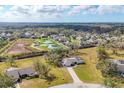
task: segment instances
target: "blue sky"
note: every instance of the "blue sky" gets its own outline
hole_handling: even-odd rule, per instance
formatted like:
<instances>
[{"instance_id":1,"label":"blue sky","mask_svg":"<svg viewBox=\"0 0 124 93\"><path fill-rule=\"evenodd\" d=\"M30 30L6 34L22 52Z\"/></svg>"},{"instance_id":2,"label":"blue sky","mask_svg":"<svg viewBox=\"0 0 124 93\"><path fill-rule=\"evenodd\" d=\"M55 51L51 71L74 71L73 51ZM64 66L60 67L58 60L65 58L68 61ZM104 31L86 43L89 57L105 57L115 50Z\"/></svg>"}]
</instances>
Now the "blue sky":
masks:
<instances>
[{"instance_id":1,"label":"blue sky","mask_svg":"<svg viewBox=\"0 0 124 93\"><path fill-rule=\"evenodd\" d=\"M124 6L114 5L112 6L108 5L104 6L100 5L81 5L75 6L67 5L69 6L64 5L50 6L49 5L43 6L27 5L21 6L7 5L3 5L5 6L0 6L0 22L124 22Z\"/></svg>"}]
</instances>

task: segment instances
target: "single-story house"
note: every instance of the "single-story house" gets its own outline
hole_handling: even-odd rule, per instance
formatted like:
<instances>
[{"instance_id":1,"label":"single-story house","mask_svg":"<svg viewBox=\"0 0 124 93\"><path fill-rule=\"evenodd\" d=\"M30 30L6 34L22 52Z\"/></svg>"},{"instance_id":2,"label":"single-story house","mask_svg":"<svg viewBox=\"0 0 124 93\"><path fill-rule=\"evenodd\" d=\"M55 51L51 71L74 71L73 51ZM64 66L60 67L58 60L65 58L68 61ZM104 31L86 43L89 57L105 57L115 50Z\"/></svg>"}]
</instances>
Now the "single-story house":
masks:
<instances>
[{"instance_id":1,"label":"single-story house","mask_svg":"<svg viewBox=\"0 0 124 93\"><path fill-rule=\"evenodd\" d=\"M84 63L83 59L82 59L79 57L72 57L70 58L64 58L62 61L62 65L65 66L69 67L70 66L74 66L75 65Z\"/></svg>"},{"instance_id":2,"label":"single-story house","mask_svg":"<svg viewBox=\"0 0 124 93\"><path fill-rule=\"evenodd\" d=\"M110 59L110 61L118 65L117 66L118 71L119 71L124 74L124 60L112 59Z\"/></svg>"},{"instance_id":3,"label":"single-story house","mask_svg":"<svg viewBox=\"0 0 124 93\"><path fill-rule=\"evenodd\" d=\"M17 82L26 77L30 77L38 75L36 74L38 73L34 71L33 68L29 67L27 68L20 69L18 68L10 68L6 70L6 74L9 76L14 78L15 82Z\"/></svg>"}]
</instances>

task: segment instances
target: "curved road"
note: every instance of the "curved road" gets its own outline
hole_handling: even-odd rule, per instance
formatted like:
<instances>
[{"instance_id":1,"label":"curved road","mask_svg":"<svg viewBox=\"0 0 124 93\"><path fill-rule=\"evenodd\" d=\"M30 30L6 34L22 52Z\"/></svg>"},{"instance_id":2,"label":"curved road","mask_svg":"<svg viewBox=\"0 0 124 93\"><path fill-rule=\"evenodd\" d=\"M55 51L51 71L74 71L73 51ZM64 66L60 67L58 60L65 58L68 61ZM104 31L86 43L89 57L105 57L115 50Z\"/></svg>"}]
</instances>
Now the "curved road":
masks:
<instances>
[{"instance_id":1,"label":"curved road","mask_svg":"<svg viewBox=\"0 0 124 93\"><path fill-rule=\"evenodd\" d=\"M72 67L67 67L68 70L73 79L73 83L66 84L50 87L53 88L103 88L106 87L100 84L86 83L82 82L78 77Z\"/></svg>"}]
</instances>

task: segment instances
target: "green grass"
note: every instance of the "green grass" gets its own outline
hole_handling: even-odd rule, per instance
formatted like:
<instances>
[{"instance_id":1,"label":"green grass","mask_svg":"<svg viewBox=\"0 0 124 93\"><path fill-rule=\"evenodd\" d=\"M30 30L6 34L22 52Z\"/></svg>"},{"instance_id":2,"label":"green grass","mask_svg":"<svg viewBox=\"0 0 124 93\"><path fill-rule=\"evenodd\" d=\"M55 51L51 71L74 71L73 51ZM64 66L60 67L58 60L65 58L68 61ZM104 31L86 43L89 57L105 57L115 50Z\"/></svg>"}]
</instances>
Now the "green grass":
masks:
<instances>
[{"instance_id":1,"label":"green grass","mask_svg":"<svg viewBox=\"0 0 124 93\"><path fill-rule=\"evenodd\" d=\"M8 50L11 46L13 46L14 43L15 45L16 40L12 41L10 41L7 45L0 49L0 55L4 55L5 53L4 52Z\"/></svg>"},{"instance_id":2,"label":"green grass","mask_svg":"<svg viewBox=\"0 0 124 93\"><path fill-rule=\"evenodd\" d=\"M56 76L56 79L51 82L49 82L43 79L36 78L28 80L26 80L26 79L21 82L23 83L20 83L20 86L24 88L35 88L48 87L57 85L61 84L68 83L72 82L72 79L69 73L66 68L62 68L54 67L48 64L49 65L51 69L50 73L51 73ZM17 67L22 68L30 67L34 65L32 65L33 63L33 61L38 59L41 60L41 61L46 63L44 57L42 56L38 56L40 57L36 57L24 59L18 60L16 61ZM5 71L8 67L9 69L9 67L6 62L1 62L0 65L0 71Z\"/></svg>"},{"instance_id":3,"label":"green grass","mask_svg":"<svg viewBox=\"0 0 124 93\"><path fill-rule=\"evenodd\" d=\"M38 39L35 41L38 42L41 44L38 48L40 49L38 50L49 50L48 45L43 43L47 40L50 40L48 41L52 42L53 45L57 46L58 49L67 49L68 47L57 41L49 37L48 38L44 38ZM34 44L31 46L35 48Z\"/></svg>"},{"instance_id":4,"label":"green grass","mask_svg":"<svg viewBox=\"0 0 124 93\"><path fill-rule=\"evenodd\" d=\"M56 68L52 68L51 73L55 75L56 77L56 79L51 82L49 82L43 79L38 78L27 80L23 80L23 82L19 85L23 88L44 88L53 86L63 84L72 82L72 79L70 75L67 70L68 69L62 68L64 69Z\"/></svg>"},{"instance_id":5,"label":"green grass","mask_svg":"<svg viewBox=\"0 0 124 93\"><path fill-rule=\"evenodd\" d=\"M96 68L97 61L96 48L88 48L86 49L80 49L78 53L77 52L78 57L79 55L83 60L84 58L85 64L79 65L76 67L74 69L79 78L84 82L93 83L103 83L103 78L100 72L100 70L99 72Z\"/></svg>"}]
</instances>

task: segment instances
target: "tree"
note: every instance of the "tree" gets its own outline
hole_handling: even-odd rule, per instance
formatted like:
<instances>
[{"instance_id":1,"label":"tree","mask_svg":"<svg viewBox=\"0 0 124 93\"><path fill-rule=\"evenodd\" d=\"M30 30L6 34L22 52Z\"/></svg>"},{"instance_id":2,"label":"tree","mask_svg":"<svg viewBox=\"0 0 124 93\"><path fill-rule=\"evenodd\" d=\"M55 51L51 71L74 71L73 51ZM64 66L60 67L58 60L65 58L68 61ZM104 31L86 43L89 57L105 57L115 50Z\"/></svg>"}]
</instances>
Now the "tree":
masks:
<instances>
[{"instance_id":1,"label":"tree","mask_svg":"<svg viewBox=\"0 0 124 93\"><path fill-rule=\"evenodd\" d=\"M63 57L62 51L58 49L59 50L52 50L48 52L46 58L45 58L48 63L53 65L56 66L60 67L61 66L61 62Z\"/></svg>"},{"instance_id":2,"label":"tree","mask_svg":"<svg viewBox=\"0 0 124 93\"><path fill-rule=\"evenodd\" d=\"M78 52L78 50L80 46L80 42L76 39L74 37L69 37L71 38L71 42L70 46L71 44L71 48L74 52Z\"/></svg>"},{"instance_id":3,"label":"tree","mask_svg":"<svg viewBox=\"0 0 124 93\"><path fill-rule=\"evenodd\" d=\"M10 77L4 73L0 72L0 88L4 88L15 87L15 83L13 78L11 77Z\"/></svg>"},{"instance_id":4,"label":"tree","mask_svg":"<svg viewBox=\"0 0 124 93\"><path fill-rule=\"evenodd\" d=\"M97 50L97 55L98 53L97 57L98 55L99 60L104 60L108 58L108 56L107 52L106 52L104 47L103 46L99 46Z\"/></svg>"},{"instance_id":5,"label":"tree","mask_svg":"<svg viewBox=\"0 0 124 93\"><path fill-rule=\"evenodd\" d=\"M42 62L40 62L42 61L37 59L36 62L35 60L33 65L36 72L38 72L40 78L45 78L46 79L47 78L50 71L50 67Z\"/></svg>"},{"instance_id":6,"label":"tree","mask_svg":"<svg viewBox=\"0 0 124 93\"><path fill-rule=\"evenodd\" d=\"M111 62L107 60L102 60L98 62L97 67L102 73L103 76L106 77L112 77L118 75L117 64Z\"/></svg>"},{"instance_id":7,"label":"tree","mask_svg":"<svg viewBox=\"0 0 124 93\"><path fill-rule=\"evenodd\" d=\"M104 84L108 87L118 87L118 83L122 83L124 80L123 79L118 72L117 68L117 64L110 62L112 61L106 60L101 60L99 63L98 61L97 68L98 69L101 71L102 75L104 78Z\"/></svg>"},{"instance_id":8,"label":"tree","mask_svg":"<svg viewBox=\"0 0 124 93\"><path fill-rule=\"evenodd\" d=\"M105 78L104 82L105 86L110 87L112 88L116 86L115 84L112 80L112 78Z\"/></svg>"},{"instance_id":9,"label":"tree","mask_svg":"<svg viewBox=\"0 0 124 93\"><path fill-rule=\"evenodd\" d=\"M7 56L6 58L6 62L7 62L9 67L17 67L17 65L15 61L15 58L12 56Z\"/></svg>"}]
</instances>

